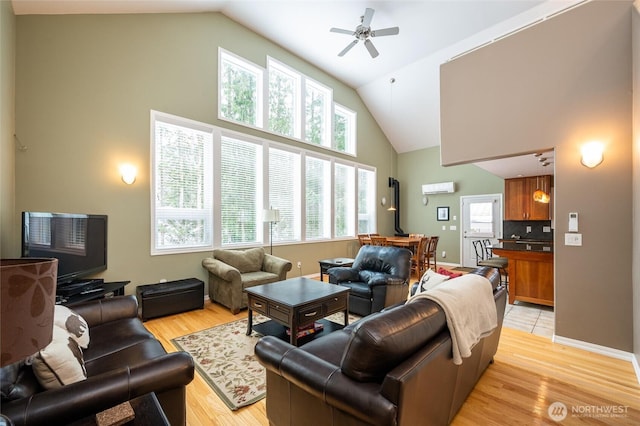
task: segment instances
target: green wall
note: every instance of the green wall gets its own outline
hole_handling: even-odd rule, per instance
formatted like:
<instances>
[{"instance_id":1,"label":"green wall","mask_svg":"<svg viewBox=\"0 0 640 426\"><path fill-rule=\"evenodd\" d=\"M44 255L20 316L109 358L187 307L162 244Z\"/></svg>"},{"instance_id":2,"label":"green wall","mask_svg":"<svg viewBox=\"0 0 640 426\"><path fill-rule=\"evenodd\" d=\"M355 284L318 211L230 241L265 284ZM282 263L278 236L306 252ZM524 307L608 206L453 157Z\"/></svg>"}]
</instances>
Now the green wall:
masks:
<instances>
[{"instance_id":1,"label":"green wall","mask_svg":"<svg viewBox=\"0 0 640 426\"><path fill-rule=\"evenodd\" d=\"M18 235L15 208L15 154L14 133L15 111L14 105L15 63L15 18L9 1L0 1L0 234L1 238L0 245L0 255L4 258L17 256L18 249Z\"/></svg>"},{"instance_id":2,"label":"green wall","mask_svg":"<svg viewBox=\"0 0 640 426\"><path fill-rule=\"evenodd\" d=\"M460 263L460 196L504 193L504 180L474 165L463 165L444 167L440 165L440 147L433 147L399 155L397 178L400 182L401 200L401 210L400 227L407 233L420 233L439 236L437 262L451 263L456 264ZM455 192L450 194L440 194L428 195L428 205L423 205L422 184L453 181L455 185ZM450 208L450 221L437 221L436 210L438 206ZM442 251L446 251L446 258L442 258ZM456 230L450 230L450 226L455 226ZM446 226L446 230L442 230L442 226Z\"/></svg>"},{"instance_id":3,"label":"green wall","mask_svg":"<svg viewBox=\"0 0 640 426\"><path fill-rule=\"evenodd\" d=\"M118 15L80 15L16 16L16 133L28 150L16 153L16 200L15 215L24 210L101 213L109 215L109 268L102 276L108 280L131 280L126 293L133 293L135 285L158 281L194 277L207 280L200 262L209 252L158 256L150 256L150 191L149 187L150 109L156 110L264 137L313 150L326 151L310 145L270 135L217 120L217 93L218 45L265 67L267 54L333 88L336 101L357 112L359 149L356 161L379 168L378 191L386 191L390 166L388 141L355 91L281 48L218 13L196 14ZM326 257L355 255L354 239L322 243L274 246L274 254L302 263L302 270L292 272L304 275L319 272L317 260ZM130 161L138 166L139 175L135 185L126 186L119 179L118 164ZM378 215L378 231L385 234L392 232L393 220L384 215ZM15 244L13 257L19 254Z\"/></svg>"}]
</instances>

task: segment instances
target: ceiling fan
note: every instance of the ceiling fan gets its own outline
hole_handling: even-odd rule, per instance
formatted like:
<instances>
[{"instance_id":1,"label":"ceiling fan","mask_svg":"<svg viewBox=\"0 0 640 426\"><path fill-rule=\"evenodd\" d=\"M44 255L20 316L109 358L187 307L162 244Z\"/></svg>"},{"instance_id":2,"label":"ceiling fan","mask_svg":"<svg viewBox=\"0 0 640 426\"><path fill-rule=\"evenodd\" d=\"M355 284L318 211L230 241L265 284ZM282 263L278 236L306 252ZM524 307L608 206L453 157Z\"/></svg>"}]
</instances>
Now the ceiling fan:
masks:
<instances>
[{"instance_id":1,"label":"ceiling fan","mask_svg":"<svg viewBox=\"0 0 640 426\"><path fill-rule=\"evenodd\" d=\"M393 35L397 35L399 32L399 27L393 27L376 30L372 30L370 26L375 10L370 8L366 8L365 13L361 18L361 24L357 26L354 31L337 28L331 28L329 32L351 35L357 38L344 48L338 55L338 56L342 57L361 40L363 40L364 44L372 58L378 57L379 53L371 41L369 37L376 37Z\"/></svg>"}]
</instances>

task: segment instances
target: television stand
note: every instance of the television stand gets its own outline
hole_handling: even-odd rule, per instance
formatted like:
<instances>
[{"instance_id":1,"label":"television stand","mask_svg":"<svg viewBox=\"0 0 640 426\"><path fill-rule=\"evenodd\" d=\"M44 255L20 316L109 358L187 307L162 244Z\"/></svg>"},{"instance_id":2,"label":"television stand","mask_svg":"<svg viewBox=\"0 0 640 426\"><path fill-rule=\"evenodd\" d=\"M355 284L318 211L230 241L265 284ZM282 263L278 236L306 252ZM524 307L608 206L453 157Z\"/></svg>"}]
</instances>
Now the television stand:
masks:
<instances>
[{"instance_id":1,"label":"television stand","mask_svg":"<svg viewBox=\"0 0 640 426\"><path fill-rule=\"evenodd\" d=\"M126 285L130 283L130 281L120 281L116 282L103 282L96 287L84 289L80 292L70 296L57 298L56 303L68 306L87 301L92 300L124 295L124 289Z\"/></svg>"}]
</instances>

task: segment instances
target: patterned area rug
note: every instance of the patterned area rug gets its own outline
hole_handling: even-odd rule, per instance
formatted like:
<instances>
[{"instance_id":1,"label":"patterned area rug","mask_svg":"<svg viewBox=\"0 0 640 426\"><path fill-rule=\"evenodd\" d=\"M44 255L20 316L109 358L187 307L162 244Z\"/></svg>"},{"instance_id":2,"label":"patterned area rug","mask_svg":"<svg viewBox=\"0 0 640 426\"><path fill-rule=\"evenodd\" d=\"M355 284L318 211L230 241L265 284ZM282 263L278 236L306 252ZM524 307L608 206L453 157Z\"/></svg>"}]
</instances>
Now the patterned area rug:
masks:
<instances>
[{"instance_id":1,"label":"patterned area rug","mask_svg":"<svg viewBox=\"0 0 640 426\"><path fill-rule=\"evenodd\" d=\"M191 354L195 362L196 370L232 411L254 403L265 397L266 393L266 380L265 371L254 354L254 348L261 335L253 331L250 337L246 335L247 323L247 318L245 318L172 339L172 343L179 349ZM338 313L326 318L336 323L343 324L344 313ZM253 325L268 321L265 316L254 314ZM350 314L350 322L356 321L359 317Z\"/></svg>"}]
</instances>

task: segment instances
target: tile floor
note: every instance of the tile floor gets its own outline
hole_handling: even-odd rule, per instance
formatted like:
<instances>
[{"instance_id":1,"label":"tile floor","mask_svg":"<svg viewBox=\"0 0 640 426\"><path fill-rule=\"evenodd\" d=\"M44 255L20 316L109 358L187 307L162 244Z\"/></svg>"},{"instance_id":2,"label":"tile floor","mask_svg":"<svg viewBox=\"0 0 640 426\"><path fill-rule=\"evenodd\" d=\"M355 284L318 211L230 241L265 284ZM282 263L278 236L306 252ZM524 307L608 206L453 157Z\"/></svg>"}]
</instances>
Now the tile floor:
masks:
<instances>
[{"instance_id":1,"label":"tile floor","mask_svg":"<svg viewBox=\"0 0 640 426\"><path fill-rule=\"evenodd\" d=\"M517 301L512 305L508 303L506 307L503 325L505 327L525 331L534 334L552 338L554 331L554 311L552 307Z\"/></svg>"}]
</instances>

